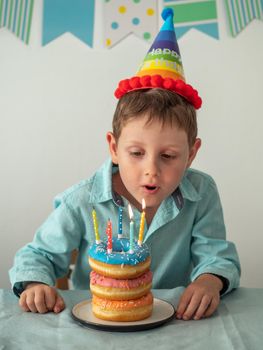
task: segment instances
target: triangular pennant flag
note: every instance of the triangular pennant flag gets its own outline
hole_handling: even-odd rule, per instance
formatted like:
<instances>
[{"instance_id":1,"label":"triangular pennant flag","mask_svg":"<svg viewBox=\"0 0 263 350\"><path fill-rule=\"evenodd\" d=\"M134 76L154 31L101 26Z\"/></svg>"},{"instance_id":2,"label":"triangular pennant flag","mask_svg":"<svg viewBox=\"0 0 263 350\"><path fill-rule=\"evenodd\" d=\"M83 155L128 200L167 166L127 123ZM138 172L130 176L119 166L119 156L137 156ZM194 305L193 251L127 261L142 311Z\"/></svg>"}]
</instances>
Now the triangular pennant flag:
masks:
<instances>
[{"instance_id":1,"label":"triangular pennant flag","mask_svg":"<svg viewBox=\"0 0 263 350\"><path fill-rule=\"evenodd\" d=\"M93 46L94 15L95 1L91 0L44 0L43 29L43 33L42 42L44 46L61 35L67 32L71 33L87 44L91 47Z\"/></svg>"},{"instance_id":2,"label":"triangular pennant flag","mask_svg":"<svg viewBox=\"0 0 263 350\"><path fill-rule=\"evenodd\" d=\"M195 0L185 0L181 1L175 0L163 0L164 8L166 5L174 10L175 14L174 21L175 31L178 39L179 38L191 29L195 29L200 31L216 39L219 39L218 21L217 14L216 4L216 0L197 1Z\"/></svg>"},{"instance_id":3,"label":"triangular pennant flag","mask_svg":"<svg viewBox=\"0 0 263 350\"><path fill-rule=\"evenodd\" d=\"M5 27L12 32L25 43L28 44L29 42L31 27L33 8L34 4L34 0L0 0L0 27Z\"/></svg>"},{"instance_id":4,"label":"triangular pennant flag","mask_svg":"<svg viewBox=\"0 0 263 350\"><path fill-rule=\"evenodd\" d=\"M130 0L116 0L112 1L104 1L104 21L103 19L104 27L104 40L105 46L109 48L115 45L132 33L133 33L140 38L146 41L151 42L158 30L157 9L157 0L132 1Z\"/></svg>"},{"instance_id":5,"label":"triangular pennant flag","mask_svg":"<svg viewBox=\"0 0 263 350\"><path fill-rule=\"evenodd\" d=\"M234 37L238 35L253 19L263 20L263 0L225 0L225 6L231 34Z\"/></svg>"}]
</instances>

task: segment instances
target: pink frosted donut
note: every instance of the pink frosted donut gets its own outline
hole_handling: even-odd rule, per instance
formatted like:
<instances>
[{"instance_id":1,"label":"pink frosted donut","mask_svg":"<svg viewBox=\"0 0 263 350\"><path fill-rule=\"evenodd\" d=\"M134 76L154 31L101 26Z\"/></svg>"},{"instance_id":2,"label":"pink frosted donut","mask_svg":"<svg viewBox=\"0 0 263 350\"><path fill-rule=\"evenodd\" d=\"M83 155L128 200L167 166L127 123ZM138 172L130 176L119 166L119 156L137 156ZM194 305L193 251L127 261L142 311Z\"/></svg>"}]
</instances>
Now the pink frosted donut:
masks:
<instances>
[{"instance_id":1,"label":"pink frosted donut","mask_svg":"<svg viewBox=\"0 0 263 350\"><path fill-rule=\"evenodd\" d=\"M149 292L151 288L152 284L152 272L149 270L142 275L136 278L130 279L116 279L100 275L93 270L90 274L90 289L93 294L101 298L112 300L127 300L136 299L141 297Z\"/></svg>"}]
</instances>

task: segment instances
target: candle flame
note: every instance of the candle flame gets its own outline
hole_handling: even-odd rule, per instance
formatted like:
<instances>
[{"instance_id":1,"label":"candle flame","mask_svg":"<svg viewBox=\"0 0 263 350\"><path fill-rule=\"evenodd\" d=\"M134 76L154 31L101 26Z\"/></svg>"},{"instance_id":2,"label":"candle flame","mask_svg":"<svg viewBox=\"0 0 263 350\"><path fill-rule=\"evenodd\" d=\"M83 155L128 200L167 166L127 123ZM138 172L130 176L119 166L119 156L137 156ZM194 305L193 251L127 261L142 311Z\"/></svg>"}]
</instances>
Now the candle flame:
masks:
<instances>
[{"instance_id":1,"label":"candle flame","mask_svg":"<svg viewBox=\"0 0 263 350\"><path fill-rule=\"evenodd\" d=\"M142 209L143 211L146 207L146 203L144 197L142 200Z\"/></svg>"},{"instance_id":2,"label":"candle flame","mask_svg":"<svg viewBox=\"0 0 263 350\"><path fill-rule=\"evenodd\" d=\"M128 209L130 220L133 220L134 215L133 214L132 208L130 204L128 204Z\"/></svg>"}]
</instances>

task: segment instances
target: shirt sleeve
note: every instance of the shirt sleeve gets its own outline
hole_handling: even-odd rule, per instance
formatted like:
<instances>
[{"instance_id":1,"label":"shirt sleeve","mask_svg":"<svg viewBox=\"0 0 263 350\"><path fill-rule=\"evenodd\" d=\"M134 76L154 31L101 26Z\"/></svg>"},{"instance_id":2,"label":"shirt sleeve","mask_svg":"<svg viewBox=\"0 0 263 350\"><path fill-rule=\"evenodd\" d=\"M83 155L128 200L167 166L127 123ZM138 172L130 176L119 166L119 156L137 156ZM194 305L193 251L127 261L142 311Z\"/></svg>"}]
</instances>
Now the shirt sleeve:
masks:
<instances>
[{"instance_id":1,"label":"shirt sleeve","mask_svg":"<svg viewBox=\"0 0 263 350\"><path fill-rule=\"evenodd\" d=\"M209 273L220 276L227 280L226 287L222 294L225 294L239 286L240 272L240 264L238 255L235 246L232 242L226 240L226 234L222 208L219 196L215 182L211 178L205 190L200 201L197 211L196 219L193 228L191 249L192 259L194 266L191 276L192 281L202 274Z\"/></svg>"},{"instance_id":2,"label":"shirt sleeve","mask_svg":"<svg viewBox=\"0 0 263 350\"><path fill-rule=\"evenodd\" d=\"M23 290L24 282L29 281L34 282L41 282L50 285L55 285L56 279L65 276L68 272L72 250L77 249L79 246L83 232L80 221L76 216L73 209L64 201L57 198L55 202L55 209L35 234L33 241L22 248L16 253L13 267L9 272L10 278L15 294L19 296Z\"/></svg>"}]
</instances>

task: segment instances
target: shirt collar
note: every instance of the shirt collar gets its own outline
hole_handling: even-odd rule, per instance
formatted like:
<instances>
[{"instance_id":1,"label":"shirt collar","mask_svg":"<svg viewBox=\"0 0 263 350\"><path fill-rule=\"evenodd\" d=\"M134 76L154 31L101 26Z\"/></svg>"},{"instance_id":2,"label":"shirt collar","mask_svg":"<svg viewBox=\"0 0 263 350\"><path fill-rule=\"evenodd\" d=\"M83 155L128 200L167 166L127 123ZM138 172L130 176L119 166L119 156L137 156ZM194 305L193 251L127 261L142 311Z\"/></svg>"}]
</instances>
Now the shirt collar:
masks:
<instances>
[{"instance_id":1,"label":"shirt collar","mask_svg":"<svg viewBox=\"0 0 263 350\"><path fill-rule=\"evenodd\" d=\"M202 198L201 197L195 188L190 180L189 179L188 172L187 170L179 186L179 188L182 194L183 198L194 202L198 201Z\"/></svg>"},{"instance_id":2,"label":"shirt collar","mask_svg":"<svg viewBox=\"0 0 263 350\"><path fill-rule=\"evenodd\" d=\"M91 203L95 203L104 202L112 199L113 198L112 193L112 168L113 168L112 164L111 159L108 159L96 172L92 179L92 187L90 191L89 200Z\"/></svg>"}]
</instances>

